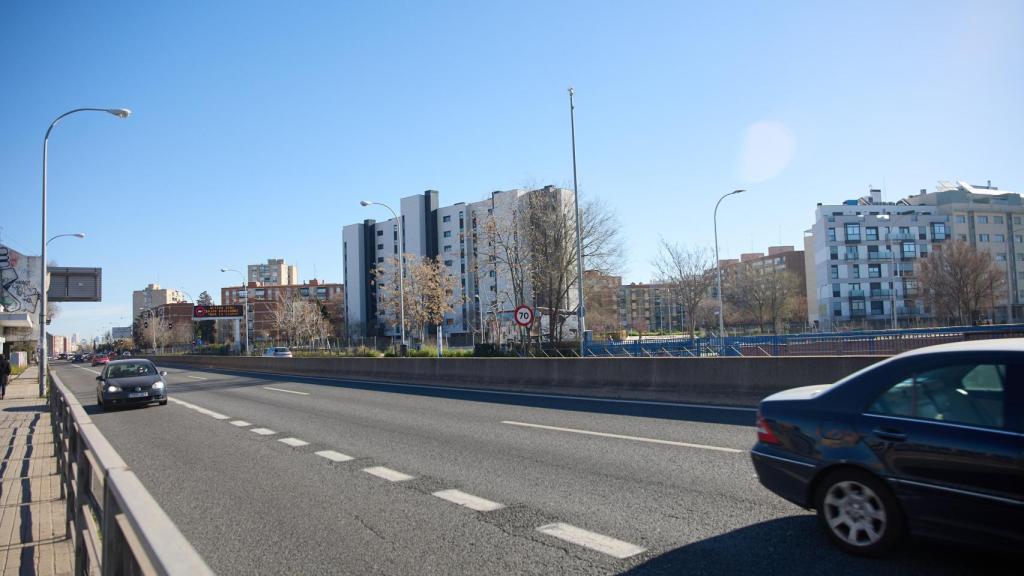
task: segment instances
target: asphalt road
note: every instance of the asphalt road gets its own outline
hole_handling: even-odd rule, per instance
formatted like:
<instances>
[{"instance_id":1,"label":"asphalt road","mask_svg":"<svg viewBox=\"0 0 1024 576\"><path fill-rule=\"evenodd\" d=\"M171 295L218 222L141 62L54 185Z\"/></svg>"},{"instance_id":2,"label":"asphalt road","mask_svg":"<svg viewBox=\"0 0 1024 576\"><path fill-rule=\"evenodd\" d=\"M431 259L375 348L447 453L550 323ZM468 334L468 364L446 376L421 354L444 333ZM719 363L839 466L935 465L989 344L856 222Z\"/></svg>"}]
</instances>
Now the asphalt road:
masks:
<instances>
[{"instance_id":1,"label":"asphalt road","mask_svg":"<svg viewBox=\"0 0 1024 576\"><path fill-rule=\"evenodd\" d=\"M959 574L983 571L990 553L927 542L915 542L893 558L873 561L846 556L829 545L810 514L765 491L755 478L748 451L755 439L753 411L429 389L421 387L168 368L169 405L104 412L95 403L95 367L58 362L53 365L111 443L217 574L705 574L730 573L857 574Z\"/></svg>"}]
</instances>

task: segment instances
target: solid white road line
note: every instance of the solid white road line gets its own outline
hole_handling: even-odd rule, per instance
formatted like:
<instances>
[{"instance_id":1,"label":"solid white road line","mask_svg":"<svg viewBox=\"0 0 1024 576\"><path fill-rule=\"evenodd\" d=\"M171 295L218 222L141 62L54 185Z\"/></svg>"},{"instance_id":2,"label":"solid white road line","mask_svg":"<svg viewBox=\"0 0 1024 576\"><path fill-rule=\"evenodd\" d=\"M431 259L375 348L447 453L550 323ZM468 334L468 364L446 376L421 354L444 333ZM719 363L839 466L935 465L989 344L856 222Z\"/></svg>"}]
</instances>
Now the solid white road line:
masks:
<instances>
[{"instance_id":1,"label":"solid white road line","mask_svg":"<svg viewBox=\"0 0 1024 576\"><path fill-rule=\"evenodd\" d=\"M353 459L352 457L335 451L329 450L315 452L315 454L322 457L335 462L343 462L348 461Z\"/></svg>"},{"instance_id":2,"label":"solid white road line","mask_svg":"<svg viewBox=\"0 0 1024 576\"><path fill-rule=\"evenodd\" d=\"M99 375L101 374L101 372L82 366L75 366L78 368L85 370L94 374Z\"/></svg>"},{"instance_id":3,"label":"solid white road line","mask_svg":"<svg viewBox=\"0 0 1024 576\"><path fill-rule=\"evenodd\" d=\"M198 412L212 417L219 420L225 420L230 418L229 416L216 412L201 407L172 397L168 397L168 400L175 403Z\"/></svg>"},{"instance_id":4,"label":"solid white road line","mask_svg":"<svg viewBox=\"0 0 1024 576\"><path fill-rule=\"evenodd\" d=\"M289 390L276 388L272 387L263 387L264 389L274 391L294 394L299 395L311 395L308 393Z\"/></svg>"},{"instance_id":5,"label":"solid white road line","mask_svg":"<svg viewBox=\"0 0 1024 576\"><path fill-rule=\"evenodd\" d=\"M364 468L363 471L372 475L394 482L399 482L413 479L415 477L381 466Z\"/></svg>"},{"instance_id":6,"label":"solid white road line","mask_svg":"<svg viewBox=\"0 0 1024 576\"><path fill-rule=\"evenodd\" d=\"M308 445L309 443L305 441L295 438L289 438L279 439L278 441L293 447L299 447Z\"/></svg>"},{"instance_id":7,"label":"solid white road line","mask_svg":"<svg viewBox=\"0 0 1024 576\"><path fill-rule=\"evenodd\" d=\"M491 501L454 489L449 489L436 492L432 495L442 499L479 512L486 512L501 509L505 505Z\"/></svg>"},{"instance_id":8,"label":"solid white road line","mask_svg":"<svg viewBox=\"0 0 1024 576\"><path fill-rule=\"evenodd\" d=\"M194 376L188 375L185 376L188 377L188 378L196 380L207 380L207 378Z\"/></svg>"},{"instance_id":9,"label":"solid white road line","mask_svg":"<svg viewBox=\"0 0 1024 576\"><path fill-rule=\"evenodd\" d=\"M619 559L624 559L645 552L645 548L629 543L563 523L554 523L537 528L538 531L556 538L603 553Z\"/></svg>"},{"instance_id":10,"label":"solid white road line","mask_svg":"<svg viewBox=\"0 0 1024 576\"><path fill-rule=\"evenodd\" d=\"M235 426L240 427L247 427L251 425L252 424L248 422L243 420L234 420L230 422L230 423Z\"/></svg>"},{"instance_id":11,"label":"solid white road line","mask_svg":"<svg viewBox=\"0 0 1024 576\"><path fill-rule=\"evenodd\" d=\"M746 451L736 449L697 444L632 436L575 429L511 421L501 421L504 424L557 431L612 438L684 447L702 449L732 453L742 453Z\"/></svg>"},{"instance_id":12,"label":"solid white road line","mask_svg":"<svg viewBox=\"0 0 1024 576\"><path fill-rule=\"evenodd\" d=\"M265 436L276 434L276 432L272 430L265 428L254 428L249 430L257 434Z\"/></svg>"}]
</instances>

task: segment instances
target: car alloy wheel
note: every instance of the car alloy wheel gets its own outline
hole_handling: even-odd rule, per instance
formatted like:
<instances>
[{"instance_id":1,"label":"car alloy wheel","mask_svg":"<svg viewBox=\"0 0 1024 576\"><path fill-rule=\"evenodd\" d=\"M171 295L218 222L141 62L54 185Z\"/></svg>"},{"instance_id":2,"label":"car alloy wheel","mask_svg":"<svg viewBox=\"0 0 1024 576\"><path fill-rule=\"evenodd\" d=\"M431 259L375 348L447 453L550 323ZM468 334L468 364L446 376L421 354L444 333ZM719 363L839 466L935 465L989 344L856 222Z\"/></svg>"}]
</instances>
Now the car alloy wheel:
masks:
<instances>
[{"instance_id":1,"label":"car alloy wheel","mask_svg":"<svg viewBox=\"0 0 1024 576\"><path fill-rule=\"evenodd\" d=\"M887 516L884 505L876 494L869 487L854 481L846 481L833 484L826 494L824 504L824 513L829 527L835 536L853 546L871 546L881 541L887 527Z\"/></svg>"},{"instance_id":2,"label":"car alloy wheel","mask_svg":"<svg viewBox=\"0 0 1024 576\"><path fill-rule=\"evenodd\" d=\"M904 523L903 514L897 502L884 483L872 475L860 470L844 469L831 473L820 483L815 502L820 522L834 542L846 551L857 555L878 556L889 551L902 540L904 533Z\"/></svg>"}]
</instances>

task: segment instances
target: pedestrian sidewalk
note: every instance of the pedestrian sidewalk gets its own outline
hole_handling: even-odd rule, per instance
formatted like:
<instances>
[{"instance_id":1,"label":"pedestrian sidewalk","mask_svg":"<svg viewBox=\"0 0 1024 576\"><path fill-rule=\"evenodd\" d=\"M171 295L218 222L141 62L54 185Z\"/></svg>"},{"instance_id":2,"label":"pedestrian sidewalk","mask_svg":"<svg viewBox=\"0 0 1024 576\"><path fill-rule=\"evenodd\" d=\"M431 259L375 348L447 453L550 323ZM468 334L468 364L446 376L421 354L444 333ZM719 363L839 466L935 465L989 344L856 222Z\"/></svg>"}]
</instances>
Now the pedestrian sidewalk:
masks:
<instances>
[{"instance_id":1,"label":"pedestrian sidewalk","mask_svg":"<svg viewBox=\"0 0 1024 576\"><path fill-rule=\"evenodd\" d=\"M43 575L73 573L73 550L65 529L67 502L60 497L60 483L49 409L44 399L38 398L38 366L31 367L8 383L5 399L0 400L0 450L4 454L0 466L0 566L3 576L32 574Z\"/></svg>"}]
</instances>

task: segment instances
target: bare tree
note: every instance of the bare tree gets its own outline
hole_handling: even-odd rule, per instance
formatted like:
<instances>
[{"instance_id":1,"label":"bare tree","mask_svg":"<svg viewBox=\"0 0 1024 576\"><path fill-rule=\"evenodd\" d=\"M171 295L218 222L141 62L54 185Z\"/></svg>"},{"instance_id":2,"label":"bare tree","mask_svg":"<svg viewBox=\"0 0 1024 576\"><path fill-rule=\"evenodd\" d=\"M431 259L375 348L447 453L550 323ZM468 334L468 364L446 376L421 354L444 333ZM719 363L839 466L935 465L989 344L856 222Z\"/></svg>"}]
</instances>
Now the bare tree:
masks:
<instances>
[{"instance_id":1,"label":"bare tree","mask_svg":"<svg viewBox=\"0 0 1024 576\"><path fill-rule=\"evenodd\" d=\"M953 241L942 244L927 258L920 261L920 281L926 297L938 317L964 325L976 322L984 305L993 302L996 294L1001 293L1005 280L1004 274L995 263L990 253L978 250L964 241Z\"/></svg>"},{"instance_id":2,"label":"bare tree","mask_svg":"<svg viewBox=\"0 0 1024 576\"><path fill-rule=\"evenodd\" d=\"M691 339L695 337L698 317L697 312L714 284L714 262L709 249L698 247L687 247L669 243L661 238L658 256L653 262L660 281L668 285L677 302L683 305Z\"/></svg>"},{"instance_id":3,"label":"bare tree","mask_svg":"<svg viewBox=\"0 0 1024 576\"><path fill-rule=\"evenodd\" d=\"M415 329L419 331L421 341L425 339L427 326L439 326L444 320L444 316L454 311L456 280L450 271L437 258L420 258L411 254L406 254L405 279L404 291L405 295L405 321L407 333ZM398 328L400 321L401 290L397 258L391 258L375 270L375 280L378 290L378 304L380 315L388 322Z\"/></svg>"},{"instance_id":4,"label":"bare tree","mask_svg":"<svg viewBox=\"0 0 1024 576\"><path fill-rule=\"evenodd\" d=\"M729 270L728 281L723 287L725 299L732 307L740 312L741 319L756 325L763 332L767 326L769 332L775 333L783 320L789 317L797 304L796 296L799 292L799 281L794 274L785 270L780 270L773 266L757 267L747 263L739 263Z\"/></svg>"}]
</instances>

